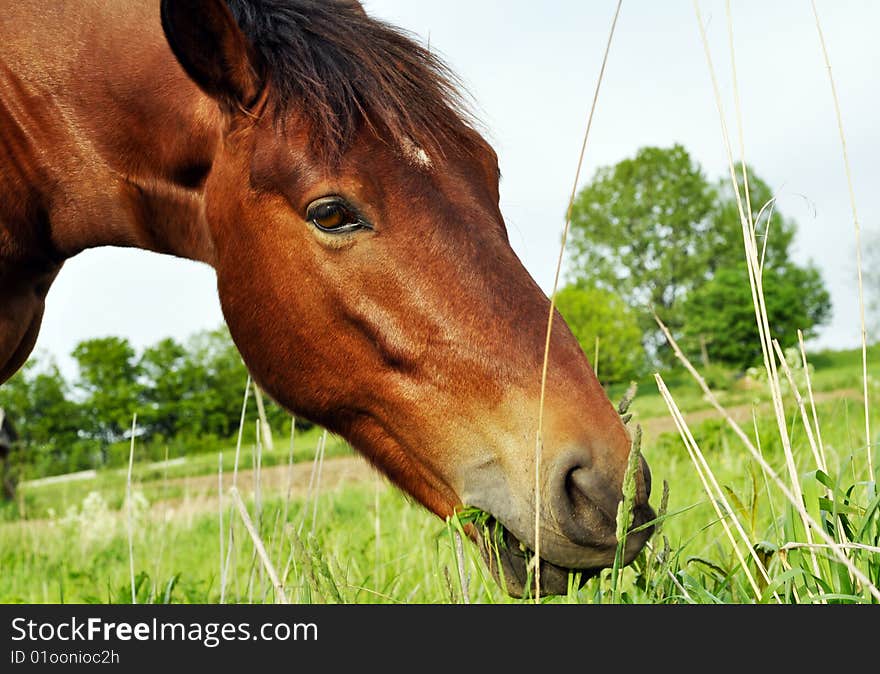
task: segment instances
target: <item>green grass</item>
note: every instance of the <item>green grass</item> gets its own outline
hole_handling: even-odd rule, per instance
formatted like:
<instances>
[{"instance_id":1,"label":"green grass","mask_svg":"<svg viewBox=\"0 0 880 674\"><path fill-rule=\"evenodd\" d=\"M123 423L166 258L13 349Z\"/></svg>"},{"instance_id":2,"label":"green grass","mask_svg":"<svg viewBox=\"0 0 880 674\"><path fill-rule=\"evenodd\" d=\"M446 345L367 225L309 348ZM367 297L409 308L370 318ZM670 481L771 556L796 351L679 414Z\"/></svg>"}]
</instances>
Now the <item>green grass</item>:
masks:
<instances>
[{"instance_id":1,"label":"green grass","mask_svg":"<svg viewBox=\"0 0 880 674\"><path fill-rule=\"evenodd\" d=\"M299 498L286 507L280 490L264 490L259 529L275 567L284 577L288 598L298 602L439 603L463 601L452 529L379 480L320 494L313 536L312 505ZM117 470L103 472L92 481L23 489L28 520L17 519L0 524L0 602L130 602L124 503L125 473ZM743 603L757 600L677 434L664 433L642 448L654 475L653 505L660 504L663 480L670 484L667 514L649 548L612 583L610 569L566 597L547 598L546 602L622 603ZM166 474L143 463L135 466L134 490L148 502L135 519L134 556L140 602L217 602L220 597L220 536L215 478L199 493L173 480L201 474L216 478L217 455L169 468ZM811 555L801 548L783 549L785 543L806 540L800 518L763 474L725 423L712 419L693 426L693 433L746 530L768 566L773 583L759 601L774 601L773 591L785 602L816 600L862 602L872 599L826 551L816 554L820 574L815 574ZM880 509L864 471L863 406L857 401L842 399L820 404L817 409L829 462L828 477L817 474L803 427L793 405L787 408L790 434L807 509L833 533L844 528L848 540L870 546L880 546ZM226 591L226 601L274 601L274 596L245 529L235 515L234 558ZM490 577L474 545L464 544L464 562L471 602L511 602ZM763 456L779 475L786 473L775 420L763 414L758 425ZM880 554L852 551L849 556L876 584L880 583ZM633 405L637 415L646 419L660 397L643 386ZM318 430L297 438L297 460L313 457ZM676 400L685 413L705 403L686 391L681 397L676 389ZM273 454L263 456L263 467L286 460L287 450L280 443ZM224 473L228 487L234 449L224 452ZM328 456L350 451L338 440L328 444ZM252 519L257 519L253 493L245 493ZM249 467L252 453L243 447L241 469ZM232 514L227 499L223 523L228 526ZM830 366L840 372L856 369L845 363ZM825 502L824 482L833 487Z\"/></svg>"},{"instance_id":2,"label":"green grass","mask_svg":"<svg viewBox=\"0 0 880 674\"><path fill-rule=\"evenodd\" d=\"M813 384L816 391L834 390L846 388L862 389L862 353L860 348L841 351L825 351L817 353L810 359L816 368ZM872 370L880 360L880 343L870 346L867 350L869 380L872 375ZM877 378L876 369L874 369L874 378Z\"/></svg>"},{"instance_id":3,"label":"green grass","mask_svg":"<svg viewBox=\"0 0 880 674\"><path fill-rule=\"evenodd\" d=\"M375 534L375 488L359 484L319 498L319 525L311 536L309 522L311 511L298 500L288 510L289 535L283 534L279 516L285 507L277 496L264 503L262 534L280 574L292 550L296 556L296 568L287 569L287 592L294 600L310 602L448 602L455 599L443 568L453 580L458 578L444 523L406 500L397 490L382 488L379 500L381 530L378 546ZM5 570L0 579L1 602L130 602L127 542L122 513L115 513L114 534L106 539L94 537L83 543L84 531L74 523L0 524L0 565ZM217 602L220 596L219 527L217 514L174 515L170 524L161 519L161 505L150 509L154 517L139 521L134 546L135 569L144 579L138 601ZM265 576L253 561L253 547L240 520L236 525L235 561L227 594L230 601L271 601ZM480 591L501 601L501 592L487 579ZM307 523L300 537L295 532L304 515ZM476 573L476 557L471 558Z\"/></svg>"}]
</instances>

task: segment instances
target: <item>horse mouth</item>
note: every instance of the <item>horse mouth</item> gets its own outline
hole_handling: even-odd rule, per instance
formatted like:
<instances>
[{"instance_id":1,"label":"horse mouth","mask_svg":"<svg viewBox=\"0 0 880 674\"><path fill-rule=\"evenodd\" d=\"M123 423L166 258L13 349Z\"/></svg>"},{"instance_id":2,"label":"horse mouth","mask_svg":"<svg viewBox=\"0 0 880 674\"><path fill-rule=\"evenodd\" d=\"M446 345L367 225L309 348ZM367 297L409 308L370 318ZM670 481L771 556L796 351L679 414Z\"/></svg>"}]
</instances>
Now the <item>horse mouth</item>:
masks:
<instances>
[{"instance_id":1,"label":"horse mouth","mask_svg":"<svg viewBox=\"0 0 880 674\"><path fill-rule=\"evenodd\" d=\"M535 556L533 550L522 542L496 519L490 516L477 534L477 543L486 564L501 588L511 596L517 598L535 595ZM570 589L575 591L600 572L602 568L586 569L571 569L551 563L545 559L540 559L540 595L566 595Z\"/></svg>"},{"instance_id":2,"label":"horse mouth","mask_svg":"<svg viewBox=\"0 0 880 674\"><path fill-rule=\"evenodd\" d=\"M474 525L475 539L484 560L499 586L514 598L533 597L535 593L535 552L520 540L493 516L489 516L482 525ZM540 562L540 580L538 589L541 596L562 595L577 591L590 579L598 575L607 565L588 568L570 568L555 564L542 558ZM633 534L633 539L646 540L654 527L650 527L649 531ZM611 560L614 556L616 547L609 547L606 553ZM625 554L624 564L629 562L636 554ZM627 552L631 553L631 545L627 543ZM640 543L636 549L642 549Z\"/></svg>"}]
</instances>

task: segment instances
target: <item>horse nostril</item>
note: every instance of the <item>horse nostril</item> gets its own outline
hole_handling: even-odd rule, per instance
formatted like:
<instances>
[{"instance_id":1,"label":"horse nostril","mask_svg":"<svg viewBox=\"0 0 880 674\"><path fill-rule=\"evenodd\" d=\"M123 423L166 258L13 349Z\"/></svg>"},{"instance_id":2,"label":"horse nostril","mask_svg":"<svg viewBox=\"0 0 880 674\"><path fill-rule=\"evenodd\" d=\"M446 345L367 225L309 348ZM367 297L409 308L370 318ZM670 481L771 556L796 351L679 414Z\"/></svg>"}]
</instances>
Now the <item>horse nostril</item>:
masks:
<instances>
[{"instance_id":1,"label":"horse nostril","mask_svg":"<svg viewBox=\"0 0 880 674\"><path fill-rule=\"evenodd\" d=\"M597 507L604 513L612 518L616 517L617 504L620 499L620 485L614 485L594 468L576 467L569 474L565 483L570 486L568 490L569 498L575 513L582 515L591 509Z\"/></svg>"},{"instance_id":2,"label":"horse nostril","mask_svg":"<svg viewBox=\"0 0 880 674\"><path fill-rule=\"evenodd\" d=\"M590 478L588 469L581 467L573 467L565 477L564 486L565 484L564 495L566 509L572 516L576 517L578 512L583 512L589 505L588 495L591 487L592 479Z\"/></svg>"},{"instance_id":3,"label":"horse nostril","mask_svg":"<svg viewBox=\"0 0 880 674\"><path fill-rule=\"evenodd\" d=\"M614 536L618 508L622 498L621 473L618 466L594 461L590 452L578 449L560 455L549 475L547 501L559 532L571 543L582 546L606 545ZM636 496L633 511L635 527L655 517L648 503L652 479L646 460L641 459L636 478Z\"/></svg>"},{"instance_id":4,"label":"horse nostril","mask_svg":"<svg viewBox=\"0 0 880 674\"><path fill-rule=\"evenodd\" d=\"M569 460L559 469L557 487L550 496L556 520L561 530L573 543L586 544L594 539L599 531L615 520L617 505L620 499L620 484L616 485L610 480L588 460Z\"/></svg>"}]
</instances>

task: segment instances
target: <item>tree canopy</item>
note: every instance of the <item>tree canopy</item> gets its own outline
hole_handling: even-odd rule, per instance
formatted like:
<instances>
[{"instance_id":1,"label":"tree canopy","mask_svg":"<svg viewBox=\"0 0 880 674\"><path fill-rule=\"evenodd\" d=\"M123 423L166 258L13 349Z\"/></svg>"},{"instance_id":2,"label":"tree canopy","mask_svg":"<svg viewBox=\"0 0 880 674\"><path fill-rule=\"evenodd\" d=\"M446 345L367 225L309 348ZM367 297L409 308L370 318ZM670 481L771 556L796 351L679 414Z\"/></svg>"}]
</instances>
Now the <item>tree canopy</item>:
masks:
<instances>
[{"instance_id":1,"label":"tree canopy","mask_svg":"<svg viewBox=\"0 0 880 674\"><path fill-rule=\"evenodd\" d=\"M702 340L711 359L744 369L760 360L762 352L746 265L742 265L719 269L711 280L690 294L684 305L685 322L683 326L683 334L692 348ZM805 338L814 337L816 328L830 316L830 298L822 283L818 272L814 267L800 268L791 264L778 269L766 268L763 274L764 297L771 334L784 345L797 344L797 330L803 329Z\"/></svg>"},{"instance_id":2,"label":"tree canopy","mask_svg":"<svg viewBox=\"0 0 880 674\"><path fill-rule=\"evenodd\" d=\"M742 366L742 352L721 342L734 340L724 329L722 318L737 315L746 322L736 327L750 333L756 326L745 268L742 228L736 198L729 180L710 181L681 144L667 148L647 147L639 150L635 157L598 169L592 180L578 193L572 212L568 278L571 283L601 288L617 294L633 311L643 335L643 341L648 357L662 363L670 354L653 318L654 311L676 336L695 337L693 330L707 330L702 341L713 340L716 360ZM775 321L782 331L794 326L810 335L830 314L830 299L817 268L797 265L791 257L797 225L774 208L772 189L749 168L748 202L764 258L765 294L786 299L776 308ZM696 310L717 312L725 296L744 293L749 297L741 315L733 307L717 316L693 316ZM742 290L728 287L738 277L746 280Z\"/></svg>"},{"instance_id":3,"label":"tree canopy","mask_svg":"<svg viewBox=\"0 0 880 674\"><path fill-rule=\"evenodd\" d=\"M591 182L580 191L573 206L571 226L571 280L609 290L635 308L649 348L657 346L657 332L647 307L653 307L664 322L676 328L682 323L678 300L704 278L712 250L710 233L713 225L711 217L717 196L698 165L679 144L669 149L645 147L633 158L598 170Z\"/></svg>"},{"instance_id":4,"label":"tree canopy","mask_svg":"<svg viewBox=\"0 0 880 674\"><path fill-rule=\"evenodd\" d=\"M608 384L628 381L638 377L644 364L645 356L641 341L642 334L633 311L615 294L605 289L571 285L558 290L556 301L557 307L591 362L601 382ZM598 337L598 362L594 362Z\"/></svg>"}]
</instances>

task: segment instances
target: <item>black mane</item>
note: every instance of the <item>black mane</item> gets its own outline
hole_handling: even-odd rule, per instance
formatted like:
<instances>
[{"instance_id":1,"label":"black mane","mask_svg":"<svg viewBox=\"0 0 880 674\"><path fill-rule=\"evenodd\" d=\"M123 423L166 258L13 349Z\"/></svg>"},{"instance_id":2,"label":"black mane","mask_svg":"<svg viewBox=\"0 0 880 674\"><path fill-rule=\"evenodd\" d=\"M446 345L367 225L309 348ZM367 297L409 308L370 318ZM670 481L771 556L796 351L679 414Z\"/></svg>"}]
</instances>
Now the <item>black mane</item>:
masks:
<instances>
[{"instance_id":1,"label":"black mane","mask_svg":"<svg viewBox=\"0 0 880 674\"><path fill-rule=\"evenodd\" d=\"M316 150L322 151L329 160L338 159L363 123L383 139L395 145L410 142L430 153L443 153L450 144L465 145L473 138L472 125L461 99L457 79L439 59L404 31L367 16L355 0L227 0L231 11L264 66L276 117L281 119L293 108L309 117Z\"/></svg>"}]
</instances>

